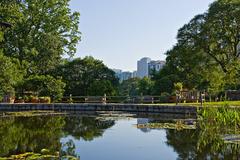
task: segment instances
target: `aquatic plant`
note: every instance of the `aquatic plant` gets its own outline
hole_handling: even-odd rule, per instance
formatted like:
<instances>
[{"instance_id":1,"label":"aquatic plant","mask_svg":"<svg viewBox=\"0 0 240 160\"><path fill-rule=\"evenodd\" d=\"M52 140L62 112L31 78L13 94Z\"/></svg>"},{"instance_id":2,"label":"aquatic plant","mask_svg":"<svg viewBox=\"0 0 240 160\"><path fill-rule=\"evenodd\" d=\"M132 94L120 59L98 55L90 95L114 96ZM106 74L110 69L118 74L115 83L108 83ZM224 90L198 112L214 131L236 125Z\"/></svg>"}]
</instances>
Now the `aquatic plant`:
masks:
<instances>
[{"instance_id":1,"label":"aquatic plant","mask_svg":"<svg viewBox=\"0 0 240 160\"><path fill-rule=\"evenodd\" d=\"M41 154L39 153L27 152L22 154L16 155L12 155L9 157L0 157L0 160L22 160L20 159L25 160L25 159L28 160L40 160L38 159L45 160L50 160L48 159L55 160L59 160L61 157L61 159L70 160L80 160L80 158L78 158L71 156L59 156L58 152L57 154L57 151L55 155L45 154L41 153Z\"/></svg>"},{"instance_id":2,"label":"aquatic plant","mask_svg":"<svg viewBox=\"0 0 240 160\"><path fill-rule=\"evenodd\" d=\"M240 108L236 108L230 107L227 103L223 106L219 107L205 107L199 111L199 113L198 120L202 122L206 122L216 127L217 126L226 128L227 127L229 128L240 129ZM199 123L202 124L207 124L205 123Z\"/></svg>"}]
</instances>

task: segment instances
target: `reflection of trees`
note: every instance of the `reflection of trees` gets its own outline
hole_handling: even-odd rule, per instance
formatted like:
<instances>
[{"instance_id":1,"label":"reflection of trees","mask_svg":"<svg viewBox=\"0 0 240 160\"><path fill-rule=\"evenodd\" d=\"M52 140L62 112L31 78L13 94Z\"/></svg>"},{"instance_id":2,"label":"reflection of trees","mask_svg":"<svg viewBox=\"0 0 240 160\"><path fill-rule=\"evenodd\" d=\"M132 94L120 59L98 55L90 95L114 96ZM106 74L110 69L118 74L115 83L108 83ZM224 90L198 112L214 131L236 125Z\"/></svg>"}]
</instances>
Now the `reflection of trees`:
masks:
<instances>
[{"instance_id":1,"label":"reflection of trees","mask_svg":"<svg viewBox=\"0 0 240 160\"><path fill-rule=\"evenodd\" d=\"M61 117L26 117L28 118L22 117L17 117L15 118L0 119L0 156L4 156L6 155L22 153L31 151L35 152L39 152L42 148L47 148L51 151L58 151L61 145L59 140L62 134L62 129L64 125L64 119Z\"/></svg>"},{"instance_id":2,"label":"reflection of trees","mask_svg":"<svg viewBox=\"0 0 240 160\"><path fill-rule=\"evenodd\" d=\"M166 131L167 135L167 144L173 147L175 151L179 154L179 158L182 159L194 159L194 157L196 157L197 152L196 145L197 135L198 137L197 132L194 131L196 130L183 130L179 131L170 129Z\"/></svg>"},{"instance_id":3,"label":"reflection of trees","mask_svg":"<svg viewBox=\"0 0 240 160\"><path fill-rule=\"evenodd\" d=\"M57 151L61 155L69 155L73 156L78 157L76 153L75 154L76 147L73 140L68 140L67 142L61 143L61 138L65 135L71 135L77 139L92 140L96 137L102 136L102 135L106 129L114 125L114 121L110 120L99 120L95 118L85 117L52 117L49 116L45 117L15 117L0 119L0 156L6 156L28 152L33 152L38 153L44 148L48 149L51 154L56 154Z\"/></svg>"},{"instance_id":4,"label":"reflection of trees","mask_svg":"<svg viewBox=\"0 0 240 160\"><path fill-rule=\"evenodd\" d=\"M64 129L66 134L68 135L72 135L74 138L79 139L81 138L85 140L90 141L94 139L96 137L102 136L105 130L113 126L116 123L112 120L104 120L96 119L96 117L82 117L79 116L75 117L67 117L66 120L66 124Z\"/></svg>"},{"instance_id":5,"label":"reflection of trees","mask_svg":"<svg viewBox=\"0 0 240 160\"><path fill-rule=\"evenodd\" d=\"M234 159L238 159L240 155L240 145L238 144L228 144L224 143L224 140L223 140L221 135L228 133L228 134L231 132L225 132L219 128L218 127L214 127L206 124L203 129L200 127L196 130L184 130L180 131L172 130L167 130L167 144L173 147L176 152L178 153L179 157L179 159L227 159L231 160Z\"/></svg>"}]
</instances>

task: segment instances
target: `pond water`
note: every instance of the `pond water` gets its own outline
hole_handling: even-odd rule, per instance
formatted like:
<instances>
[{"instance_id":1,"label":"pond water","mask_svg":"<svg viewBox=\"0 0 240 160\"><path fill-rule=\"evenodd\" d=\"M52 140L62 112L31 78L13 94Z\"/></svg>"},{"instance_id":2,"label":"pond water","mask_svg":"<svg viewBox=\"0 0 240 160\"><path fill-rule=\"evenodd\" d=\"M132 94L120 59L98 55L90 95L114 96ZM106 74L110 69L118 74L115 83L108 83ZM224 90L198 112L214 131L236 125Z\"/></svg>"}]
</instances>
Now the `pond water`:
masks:
<instances>
[{"instance_id":1,"label":"pond water","mask_svg":"<svg viewBox=\"0 0 240 160\"><path fill-rule=\"evenodd\" d=\"M225 143L221 134L211 127L203 129L198 128L194 129L191 128L185 129L172 128L169 122L159 116L149 117L134 116L132 117L119 116L83 115L72 115L70 116L47 116L25 117L9 117L0 119L0 157L7 157L28 152L40 153L42 149L47 149L52 154L57 154L61 156L66 155L70 155L85 160L149 160L164 159L166 160L183 159L240 159L240 144L234 143Z\"/></svg>"}]
</instances>

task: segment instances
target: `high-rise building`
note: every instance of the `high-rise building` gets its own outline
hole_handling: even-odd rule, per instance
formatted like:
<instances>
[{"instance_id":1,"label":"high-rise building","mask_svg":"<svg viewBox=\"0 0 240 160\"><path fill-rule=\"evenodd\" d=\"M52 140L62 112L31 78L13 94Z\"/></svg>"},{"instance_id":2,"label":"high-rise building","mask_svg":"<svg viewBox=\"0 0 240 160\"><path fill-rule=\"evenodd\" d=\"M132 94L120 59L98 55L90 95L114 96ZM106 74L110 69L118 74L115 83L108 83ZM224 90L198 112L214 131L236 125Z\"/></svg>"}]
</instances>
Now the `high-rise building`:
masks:
<instances>
[{"instance_id":1,"label":"high-rise building","mask_svg":"<svg viewBox=\"0 0 240 160\"><path fill-rule=\"evenodd\" d=\"M137 62L137 77L141 78L148 77L149 73L148 64L151 60L150 58L146 57L143 58Z\"/></svg>"},{"instance_id":2,"label":"high-rise building","mask_svg":"<svg viewBox=\"0 0 240 160\"><path fill-rule=\"evenodd\" d=\"M120 78L119 79L120 81L121 78L122 70L118 69L112 69L115 73L116 77Z\"/></svg>"},{"instance_id":3,"label":"high-rise building","mask_svg":"<svg viewBox=\"0 0 240 160\"><path fill-rule=\"evenodd\" d=\"M133 78L133 73L131 72L122 72L120 80L121 82L125 80L127 80Z\"/></svg>"},{"instance_id":4,"label":"high-rise building","mask_svg":"<svg viewBox=\"0 0 240 160\"><path fill-rule=\"evenodd\" d=\"M120 82L125 81L123 80L127 80L133 78L133 73L135 72L123 71L119 69L112 69L115 73L116 77L118 77Z\"/></svg>"},{"instance_id":5,"label":"high-rise building","mask_svg":"<svg viewBox=\"0 0 240 160\"><path fill-rule=\"evenodd\" d=\"M155 71L159 72L163 67L165 65L165 61L161 61L160 60L156 61L150 61L148 65L149 73L150 75L151 71Z\"/></svg>"},{"instance_id":6,"label":"high-rise building","mask_svg":"<svg viewBox=\"0 0 240 160\"><path fill-rule=\"evenodd\" d=\"M134 79L135 78L137 77L137 71L133 71L132 75Z\"/></svg>"},{"instance_id":7,"label":"high-rise building","mask_svg":"<svg viewBox=\"0 0 240 160\"><path fill-rule=\"evenodd\" d=\"M146 57L145 57L143 58L137 62L137 71L130 72L128 71L123 71L119 69L112 69L115 73L117 78L118 77L121 83L122 81L137 77L140 78L149 77L151 73L152 70L158 71L157 72L161 70L165 64L165 61L159 61L161 60L153 61L150 58Z\"/></svg>"}]
</instances>

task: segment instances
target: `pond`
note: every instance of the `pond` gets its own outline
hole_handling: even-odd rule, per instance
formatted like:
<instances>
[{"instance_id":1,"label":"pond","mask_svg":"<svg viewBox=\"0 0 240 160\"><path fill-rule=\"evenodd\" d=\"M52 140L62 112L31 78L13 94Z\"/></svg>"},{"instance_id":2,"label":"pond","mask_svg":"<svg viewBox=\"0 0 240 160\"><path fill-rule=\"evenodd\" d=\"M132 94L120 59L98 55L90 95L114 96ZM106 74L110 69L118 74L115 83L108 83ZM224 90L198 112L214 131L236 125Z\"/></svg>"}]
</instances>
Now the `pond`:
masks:
<instances>
[{"instance_id":1,"label":"pond","mask_svg":"<svg viewBox=\"0 0 240 160\"><path fill-rule=\"evenodd\" d=\"M132 160L181 159L240 159L240 143L229 143L224 140L225 133L218 132L219 128L210 127L200 128L196 124L194 119L190 118L183 120L178 119L169 121L170 117L159 115L149 116L113 114L90 114L86 115L82 114L71 114L73 115L57 116L10 117L0 118L0 157L9 157L16 155L29 153L51 155L57 159L61 158L62 159L70 159L74 157L77 159L86 160Z\"/></svg>"}]
</instances>

